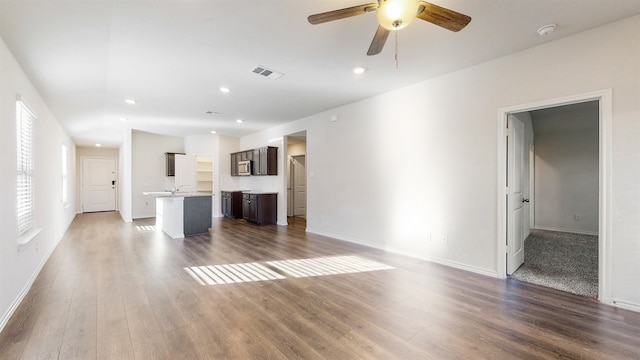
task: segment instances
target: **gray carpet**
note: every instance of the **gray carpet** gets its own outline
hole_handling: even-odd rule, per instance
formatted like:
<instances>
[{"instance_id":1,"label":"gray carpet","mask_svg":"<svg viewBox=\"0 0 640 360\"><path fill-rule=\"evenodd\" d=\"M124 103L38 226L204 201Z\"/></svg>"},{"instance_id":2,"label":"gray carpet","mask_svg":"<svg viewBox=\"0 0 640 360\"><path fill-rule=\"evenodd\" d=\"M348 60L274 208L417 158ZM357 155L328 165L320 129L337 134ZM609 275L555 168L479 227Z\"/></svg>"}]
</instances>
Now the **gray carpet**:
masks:
<instances>
[{"instance_id":1,"label":"gray carpet","mask_svg":"<svg viewBox=\"0 0 640 360\"><path fill-rule=\"evenodd\" d=\"M525 241L525 257L524 264L512 274L512 278L580 295L597 298L598 294L598 236L567 233L542 230L532 230L530 234Z\"/></svg>"}]
</instances>

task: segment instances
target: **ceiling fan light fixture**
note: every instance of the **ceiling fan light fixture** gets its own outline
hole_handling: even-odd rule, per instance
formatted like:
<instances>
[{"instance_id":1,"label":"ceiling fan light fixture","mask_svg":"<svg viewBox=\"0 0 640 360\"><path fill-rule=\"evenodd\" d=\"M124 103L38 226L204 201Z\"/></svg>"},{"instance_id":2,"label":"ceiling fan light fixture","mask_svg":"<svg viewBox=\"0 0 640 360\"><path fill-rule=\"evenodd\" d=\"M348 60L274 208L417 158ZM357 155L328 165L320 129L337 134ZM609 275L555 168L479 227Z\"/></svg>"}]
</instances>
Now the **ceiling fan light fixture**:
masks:
<instances>
[{"instance_id":1,"label":"ceiling fan light fixture","mask_svg":"<svg viewBox=\"0 0 640 360\"><path fill-rule=\"evenodd\" d=\"M380 4L376 16L381 27L388 30L399 30L407 26L416 18L419 5L417 0L380 0Z\"/></svg>"}]
</instances>

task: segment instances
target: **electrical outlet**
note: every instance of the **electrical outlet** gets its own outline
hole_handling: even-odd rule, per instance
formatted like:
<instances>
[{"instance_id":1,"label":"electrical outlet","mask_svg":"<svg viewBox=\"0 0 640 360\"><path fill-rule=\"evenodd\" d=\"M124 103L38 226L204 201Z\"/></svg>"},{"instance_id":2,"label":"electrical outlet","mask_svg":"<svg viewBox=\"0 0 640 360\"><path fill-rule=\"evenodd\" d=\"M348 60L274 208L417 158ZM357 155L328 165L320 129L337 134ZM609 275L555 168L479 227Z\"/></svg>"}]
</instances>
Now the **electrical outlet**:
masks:
<instances>
[{"instance_id":1,"label":"electrical outlet","mask_svg":"<svg viewBox=\"0 0 640 360\"><path fill-rule=\"evenodd\" d=\"M446 244L448 243L448 237L447 235L443 235L442 240L443 243Z\"/></svg>"},{"instance_id":2,"label":"electrical outlet","mask_svg":"<svg viewBox=\"0 0 640 360\"><path fill-rule=\"evenodd\" d=\"M575 214L575 220L577 221L581 221L582 219L582 215L580 214Z\"/></svg>"},{"instance_id":3,"label":"electrical outlet","mask_svg":"<svg viewBox=\"0 0 640 360\"><path fill-rule=\"evenodd\" d=\"M427 233L426 236L426 240L427 242L431 242L432 236L431 238L431 233Z\"/></svg>"}]
</instances>

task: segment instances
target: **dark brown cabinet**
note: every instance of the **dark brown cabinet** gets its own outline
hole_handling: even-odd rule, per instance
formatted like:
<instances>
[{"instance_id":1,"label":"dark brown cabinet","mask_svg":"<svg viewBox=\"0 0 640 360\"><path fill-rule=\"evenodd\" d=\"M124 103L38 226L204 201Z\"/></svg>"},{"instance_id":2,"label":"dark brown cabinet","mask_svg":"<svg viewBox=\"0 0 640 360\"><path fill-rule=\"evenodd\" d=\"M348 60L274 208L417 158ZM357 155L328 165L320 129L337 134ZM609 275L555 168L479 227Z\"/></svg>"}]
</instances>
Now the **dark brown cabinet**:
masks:
<instances>
[{"instance_id":1,"label":"dark brown cabinet","mask_svg":"<svg viewBox=\"0 0 640 360\"><path fill-rule=\"evenodd\" d=\"M277 147L261 147L263 148L254 149L230 154L231 160L231 176L239 176L237 163L240 161L251 161L251 175L277 175Z\"/></svg>"},{"instance_id":2,"label":"dark brown cabinet","mask_svg":"<svg viewBox=\"0 0 640 360\"><path fill-rule=\"evenodd\" d=\"M260 225L267 224L275 224L277 220L277 193L242 193L242 201L243 217L246 221Z\"/></svg>"},{"instance_id":3,"label":"dark brown cabinet","mask_svg":"<svg viewBox=\"0 0 640 360\"><path fill-rule=\"evenodd\" d=\"M237 153L232 153L231 156L231 176L238 176L238 168L239 154Z\"/></svg>"},{"instance_id":4,"label":"dark brown cabinet","mask_svg":"<svg viewBox=\"0 0 640 360\"><path fill-rule=\"evenodd\" d=\"M254 150L254 171L253 175L277 175L277 147L262 147Z\"/></svg>"},{"instance_id":5,"label":"dark brown cabinet","mask_svg":"<svg viewBox=\"0 0 640 360\"><path fill-rule=\"evenodd\" d=\"M242 197L242 191L221 191L221 197L222 201L221 206L222 215L227 218L238 219L243 218Z\"/></svg>"},{"instance_id":6,"label":"dark brown cabinet","mask_svg":"<svg viewBox=\"0 0 640 360\"><path fill-rule=\"evenodd\" d=\"M254 160L254 155L253 150L248 150L246 151L238 152L231 155L236 155L236 162L239 161L245 161L249 160L250 161Z\"/></svg>"},{"instance_id":7,"label":"dark brown cabinet","mask_svg":"<svg viewBox=\"0 0 640 360\"><path fill-rule=\"evenodd\" d=\"M165 153L166 163L166 176L175 176L175 156L176 154L180 155L184 155L184 153L173 153L167 152Z\"/></svg>"}]
</instances>

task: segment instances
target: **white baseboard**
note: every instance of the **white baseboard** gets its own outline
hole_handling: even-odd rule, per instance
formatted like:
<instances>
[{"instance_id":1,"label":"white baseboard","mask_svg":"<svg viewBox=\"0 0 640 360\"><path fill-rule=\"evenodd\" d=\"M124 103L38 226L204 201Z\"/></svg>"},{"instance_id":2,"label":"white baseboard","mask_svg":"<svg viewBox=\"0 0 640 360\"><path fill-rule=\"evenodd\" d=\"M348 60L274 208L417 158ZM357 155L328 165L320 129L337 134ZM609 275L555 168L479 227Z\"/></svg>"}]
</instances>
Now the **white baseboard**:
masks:
<instances>
[{"instance_id":1,"label":"white baseboard","mask_svg":"<svg viewBox=\"0 0 640 360\"><path fill-rule=\"evenodd\" d=\"M624 309L636 312L640 312L640 304L635 303L618 299L612 299L612 301L611 305Z\"/></svg>"},{"instance_id":2,"label":"white baseboard","mask_svg":"<svg viewBox=\"0 0 640 360\"><path fill-rule=\"evenodd\" d=\"M431 258L429 261L443 265L478 274L490 277L499 278L503 278L498 273L493 270L490 270L469 265L457 262L444 259L435 258Z\"/></svg>"},{"instance_id":3,"label":"white baseboard","mask_svg":"<svg viewBox=\"0 0 640 360\"><path fill-rule=\"evenodd\" d=\"M11 305L5 314L0 319L0 333L2 331L21 303L30 290L33 284L40 273L42 269L61 241L66 233L69 227L75 218L75 214L73 218L70 220L66 226L65 229L55 243L55 244L42 260L34 271L25 285Z\"/></svg>"},{"instance_id":4,"label":"white baseboard","mask_svg":"<svg viewBox=\"0 0 640 360\"><path fill-rule=\"evenodd\" d=\"M549 227L539 226L535 226L530 229L541 230L554 231L558 232L569 233L577 234L590 235L599 236L598 232L586 231L574 230L568 229L564 229Z\"/></svg>"},{"instance_id":5,"label":"white baseboard","mask_svg":"<svg viewBox=\"0 0 640 360\"><path fill-rule=\"evenodd\" d=\"M498 278L500 277L494 270L490 270L477 267L449 260L432 257L427 257L419 256L414 253L406 252L401 250L388 247L380 246L376 244L365 242L359 239L342 235L334 234L310 228L306 228L306 232L328 237L342 241L348 242L397 254L424 261L431 262L450 267L486 276Z\"/></svg>"}]
</instances>

